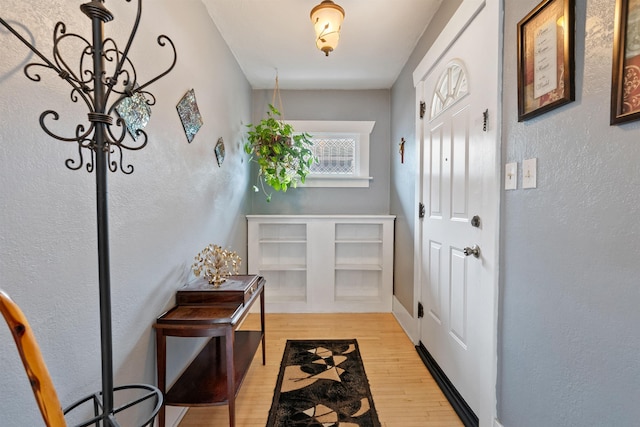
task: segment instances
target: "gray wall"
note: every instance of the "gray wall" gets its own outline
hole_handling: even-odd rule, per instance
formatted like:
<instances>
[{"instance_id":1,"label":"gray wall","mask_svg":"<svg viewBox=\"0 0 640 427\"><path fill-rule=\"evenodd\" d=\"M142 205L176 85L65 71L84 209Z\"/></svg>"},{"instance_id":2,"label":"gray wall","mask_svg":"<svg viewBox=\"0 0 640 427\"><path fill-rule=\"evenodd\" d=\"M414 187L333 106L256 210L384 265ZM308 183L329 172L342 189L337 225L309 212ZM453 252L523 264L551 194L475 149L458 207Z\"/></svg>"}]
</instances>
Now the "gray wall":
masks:
<instances>
[{"instance_id":1,"label":"gray wall","mask_svg":"<svg viewBox=\"0 0 640 427\"><path fill-rule=\"evenodd\" d=\"M246 260L246 226L244 218L248 207L249 169L241 149L242 123L250 121L251 88L200 1L153 0L143 10L142 22L130 55L143 83L168 67L172 58L166 48L159 47L155 38L160 34L170 35L178 50L178 62L173 72L149 88L157 99L147 130L150 142L143 150L125 152L125 162L135 167L134 174L109 173L109 196L115 385L144 383L155 384L155 343L152 325L156 317L173 304L175 291L184 283L195 255L211 242L237 250ZM78 156L74 143L57 141L47 136L38 125L38 116L47 109L59 111L61 120L48 122L62 135L72 135L78 122L86 124L86 106L70 102L70 88L56 75L40 68L43 81L38 84L25 78L21 67L34 56L18 41L0 29L0 143L0 187L2 206L0 213L0 286L22 307L36 335L63 406L101 388L96 233L95 176L83 170L71 171L65 167L64 160ZM79 9L80 1L50 0L44 10L39 0L2 0L1 16L17 25L28 38L33 38L44 53L50 53L53 28L57 21L64 20L68 30L90 38L90 21ZM17 351L7 327L0 324L0 423L3 427L43 425ZM194 88L204 124L192 143L188 144L174 106L189 88ZM107 5L116 18L104 27L123 49L135 14L136 2L109 1ZM198 343L185 340L180 347L170 341L169 380L184 366ZM226 142L226 158L221 168L216 164L213 149L219 136Z\"/></svg>"},{"instance_id":2,"label":"gray wall","mask_svg":"<svg viewBox=\"0 0 640 427\"><path fill-rule=\"evenodd\" d=\"M498 366L498 415L504 427L551 426L632 426L640 416L640 335L639 238L640 177L638 173L640 122L617 126L608 126L614 2L603 0L576 1L576 101L528 122L517 123L516 52L516 25L539 1L505 2L503 158L506 162L538 157L538 189L504 192L501 216L500 323ZM413 248L415 149L414 121L415 97L410 74L460 2L446 0L391 91L282 91L286 119L328 119L377 120L372 141L372 188L365 190L301 189L275 197L268 205L261 196L253 193L249 210L246 193L250 185L246 156L240 153L243 125L264 115L271 91L252 91L199 1L158 1L164 8L145 8L141 30L132 53L141 74L150 77L166 64L155 42L159 27L175 41L180 57L175 71L151 88L158 100L149 127L150 145L142 151L125 154L136 170L132 176L110 174L110 199L116 383L155 382L155 351L151 327L156 316L172 304L175 290L187 274L193 255L210 241L229 246L245 255L245 213L396 213L396 295L410 312L413 304ZM100 388L100 365L95 237L94 175L66 170L63 163L76 152L71 145L50 139L40 130L36 120L43 109L69 110L68 91L55 76L37 84L26 79L20 68L28 57L25 48L4 33L0 66L0 142L0 184L3 206L0 216L0 284L22 307L36 333L63 405ZM0 329L0 372L0 421L3 426L41 425L25 374L6 327ZM47 53L55 21L64 19L70 30L88 34L88 19L63 0L49 2L46 14L34 14L35 1L10 0L2 15L25 26ZM176 101L193 86L205 123L192 144L187 144L175 111ZM131 4L111 1L107 6L120 15L106 29L117 35L128 31ZM225 139L228 154L222 169L213 163L213 145L220 135ZM168 361L174 373L182 367L192 348L187 347ZM407 139L405 163L400 165L396 147L401 137ZM77 123L76 115L62 116L59 125L64 132Z\"/></svg>"},{"instance_id":3,"label":"gray wall","mask_svg":"<svg viewBox=\"0 0 640 427\"><path fill-rule=\"evenodd\" d=\"M409 313L413 314L414 304L413 261L416 205L415 200L415 181L418 171L419 159L416 158L416 137L415 133L416 113L416 95L413 80L413 72L426 53L463 0L445 0L421 37L391 90L391 135L392 147L390 160L391 174L391 214L396 215L394 263L394 295ZM401 138L406 139L405 148L404 163L402 163L398 148Z\"/></svg>"},{"instance_id":4,"label":"gray wall","mask_svg":"<svg viewBox=\"0 0 640 427\"><path fill-rule=\"evenodd\" d=\"M251 210L253 214L389 214L390 162L390 113L389 90L362 90L354 91L332 90L280 90L283 118L289 120L337 120L376 121L370 137L370 174L373 178L370 182L369 188L302 188L290 189L286 193L274 192L271 201L267 202L263 193L253 193ZM265 117L273 96L273 90L254 90L253 95L252 118L256 122ZM254 163L252 171L254 183L257 167ZM275 107L280 108L277 100Z\"/></svg>"},{"instance_id":5,"label":"gray wall","mask_svg":"<svg viewBox=\"0 0 640 427\"><path fill-rule=\"evenodd\" d=\"M640 418L640 308L640 220L640 175L637 170L640 156L640 122L609 127L609 113L614 11L614 0L576 1L576 101L539 117L522 123L517 122L516 51L516 24L537 5L539 0L505 1L505 26L503 108L503 160L520 163L527 158L538 158L538 189L503 192L502 223L501 301L499 343L499 417L505 427L574 426L637 426Z\"/></svg>"}]
</instances>

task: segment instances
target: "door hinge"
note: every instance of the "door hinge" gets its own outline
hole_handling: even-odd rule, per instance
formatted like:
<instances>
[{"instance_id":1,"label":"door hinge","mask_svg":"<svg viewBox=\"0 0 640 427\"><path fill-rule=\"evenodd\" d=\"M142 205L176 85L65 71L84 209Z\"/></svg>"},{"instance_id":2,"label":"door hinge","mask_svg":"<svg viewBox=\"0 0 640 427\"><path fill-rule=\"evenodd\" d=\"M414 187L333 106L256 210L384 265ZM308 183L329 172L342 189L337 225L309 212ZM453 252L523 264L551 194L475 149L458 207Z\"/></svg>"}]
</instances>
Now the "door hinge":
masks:
<instances>
[{"instance_id":1,"label":"door hinge","mask_svg":"<svg viewBox=\"0 0 640 427\"><path fill-rule=\"evenodd\" d=\"M424 316L424 308L421 302L418 302L418 318L423 318Z\"/></svg>"},{"instance_id":2,"label":"door hinge","mask_svg":"<svg viewBox=\"0 0 640 427\"><path fill-rule=\"evenodd\" d=\"M486 109L483 113L483 131L485 132L487 131L489 115L488 109Z\"/></svg>"},{"instance_id":3,"label":"door hinge","mask_svg":"<svg viewBox=\"0 0 640 427\"><path fill-rule=\"evenodd\" d=\"M418 211L419 218L424 218L425 214L425 205L421 202L419 202Z\"/></svg>"}]
</instances>

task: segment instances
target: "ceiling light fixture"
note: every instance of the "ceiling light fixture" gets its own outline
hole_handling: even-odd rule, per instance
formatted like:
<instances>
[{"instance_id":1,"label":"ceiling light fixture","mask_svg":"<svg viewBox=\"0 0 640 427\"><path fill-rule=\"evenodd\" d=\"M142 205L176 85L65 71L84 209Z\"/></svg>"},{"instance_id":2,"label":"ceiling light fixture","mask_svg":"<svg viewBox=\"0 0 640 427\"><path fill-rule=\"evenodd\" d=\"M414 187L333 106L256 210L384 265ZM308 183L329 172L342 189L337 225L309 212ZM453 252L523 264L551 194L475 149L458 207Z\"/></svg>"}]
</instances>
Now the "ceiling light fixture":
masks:
<instances>
[{"instance_id":1,"label":"ceiling light fixture","mask_svg":"<svg viewBox=\"0 0 640 427\"><path fill-rule=\"evenodd\" d=\"M323 0L320 4L316 5L311 11L310 15L316 34L316 44L319 49L324 52L326 56L337 47L340 33L341 25L344 19L345 13L343 8L335 3L331 0Z\"/></svg>"}]
</instances>

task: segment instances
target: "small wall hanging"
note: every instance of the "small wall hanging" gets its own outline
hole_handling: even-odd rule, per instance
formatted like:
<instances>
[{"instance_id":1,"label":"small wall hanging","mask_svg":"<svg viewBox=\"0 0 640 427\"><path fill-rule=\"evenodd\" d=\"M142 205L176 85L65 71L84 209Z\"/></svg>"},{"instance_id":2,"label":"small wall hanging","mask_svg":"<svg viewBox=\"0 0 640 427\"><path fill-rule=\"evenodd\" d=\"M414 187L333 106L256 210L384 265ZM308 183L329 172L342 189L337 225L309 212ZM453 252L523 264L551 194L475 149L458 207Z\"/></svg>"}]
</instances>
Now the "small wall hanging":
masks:
<instances>
[{"instance_id":1,"label":"small wall hanging","mask_svg":"<svg viewBox=\"0 0 640 427\"><path fill-rule=\"evenodd\" d=\"M217 161L219 167L221 167L224 160L225 155L225 151L224 142L222 137L221 136L218 140L214 149Z\"/></svg>"},{"instance_id":2,"label":"small wall hanging","mask_svg":"<svg viewBox=\"0 0 640 427\"><path fill-rule=\"evenodd\" d=\"M191 143L199 129L204 124L197 105L194 89L189 89L179 102L176 107L182 123L188 142Z\"/></svg>"}]
</instances>

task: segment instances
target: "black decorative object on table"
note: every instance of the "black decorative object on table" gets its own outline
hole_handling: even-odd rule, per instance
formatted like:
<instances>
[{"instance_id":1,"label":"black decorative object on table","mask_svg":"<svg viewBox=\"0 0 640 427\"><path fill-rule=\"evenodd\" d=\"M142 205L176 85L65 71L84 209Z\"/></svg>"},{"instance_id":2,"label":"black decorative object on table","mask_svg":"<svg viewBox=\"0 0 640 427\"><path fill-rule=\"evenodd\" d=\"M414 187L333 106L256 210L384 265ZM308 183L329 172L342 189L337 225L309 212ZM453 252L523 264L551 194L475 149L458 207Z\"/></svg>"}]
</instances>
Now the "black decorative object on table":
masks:
<instances>
[{"instance_id":1,"label":"black decorative object on table","mask_svg":"<svg viewBox=\"0 0 640 427\"><path fill-rule=\"evenodd\" d=\"M153 413L142 425L153 425L154 417L162 403L162 395L156 387L142 384L113 387L113 366L108 222L106 170L131 174L134 169L132 165L123 163L123 150L141 150L148 142L146 133L139 127L135 130L135 144L127 144L127 124L124 118L114 116L119 105L128 98L145 96L147 105L155 105L155 98L146 88L170 72L176 64L177 54L172 41L164 35L158 36L157 43L163 47L170 45L173 55L172 63L165 71L145 83L139 84L134 65L127 56L137 31L141 16L142 0L137 1L137 15L124 50L120 50L113 38L104 38L104 24L114 19L102 1L94 0L80 6L81 11L92 20L92 41L88 40L77 34L67 32L66 25L61 21L55 25L53 37L53 60L46 57L0 16L0 23L40 58L41 62L31 62L24 67L24 73L32 81L39 82L41 67L56 73L72 87L70 99L75 103L85 103L88 109L87 122L76 126L73 137L61 136L51 131L47 125L47 120L58 120L60 113L48 109L40 115L40 125L46 134L61 141L77 143L78 154L76 159L69 158L64 164L71 170L79 170L84 166L88 172L96 172L98 261L99 279L102 372L102 391L80 400L65 411L70 411L85 402L92 401L96 417L81 425L100 425L117 427L116 414L140 403L155 400ZM70 41L84 45L77 70L72 69L61 55L61 46ZM135 389L146 394L142 397L114 409L114 391Z\"/></svg>"}]
</instances>

